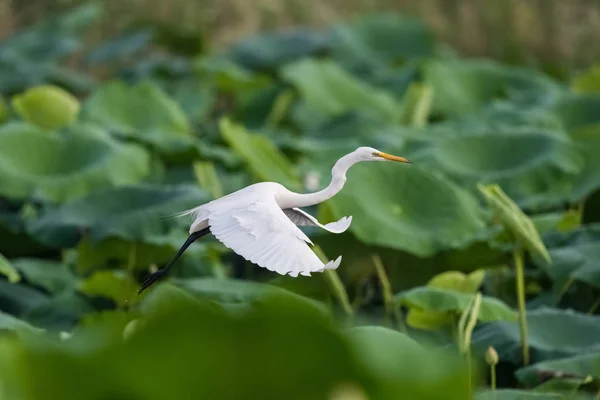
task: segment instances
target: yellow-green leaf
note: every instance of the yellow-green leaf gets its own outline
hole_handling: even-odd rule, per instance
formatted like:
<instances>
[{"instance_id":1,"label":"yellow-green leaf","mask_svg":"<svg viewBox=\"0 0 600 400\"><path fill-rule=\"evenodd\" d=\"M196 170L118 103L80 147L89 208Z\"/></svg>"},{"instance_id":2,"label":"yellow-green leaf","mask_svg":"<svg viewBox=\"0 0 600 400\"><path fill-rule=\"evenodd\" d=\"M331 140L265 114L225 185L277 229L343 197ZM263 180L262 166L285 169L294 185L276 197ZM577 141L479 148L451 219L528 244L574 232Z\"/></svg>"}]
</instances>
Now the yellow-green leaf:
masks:
<instances>
[{"instance_id":1,"label":"yellow-green leaf","mask_svg":"<svg viewBox=\"0 0 600 400\"><path fill-rule=\"evenodd\" d=\"M0 253L0 274L5 275L8 279L8 281L12 283L16 283L20 281L21 277L19 273L5 257Z\"/></svg>"},{"instance_id":2,"label":"yellow-green leaf","mask_svg":"<svg viewBox=\"0 0 600 400\"><path fill-rule=\"evenodd\" d=\"M209 192L214 199L219 198L223 196L223 191L221 183L218 177L213 162L197 162L193 164L193 167L196 178L201 187Z\"/></svg>"},{"instance_id":3,"label":"yellow-green leaf","mask_svg":"<svg viewBox=\"0 0 600 400\"><path fill-rule=\"evenodd\" d=\"M492 210L504 226L506 230L510 232L518 243L533 255L542 257L546 262L551 263L551 258L535 226L531 220L518 206L515 202L510 199L498 185L478 185L479 189L487 201Z\"/></svg>"},{"instance_id":4,"label":"yellow-green leaf","mask_svg":"<svg viewBox=\"0 0 600 400\"><path fill-rule=\"evenodd\" d=\"M13 98L12 103L16 112L22 119L26 121L47 129L58 129L70 125L77 119L80 109L79 101L72 95L61 88L51 85L41 85L29 89Z\"/></svg>"},{"instance_id":5,"label":"yellow-green leaf","mask_svg":"<svg viewBox=\"0 0 600 400\"><path fill-rule=\"evenodd\" d=\"M474 293L478 291L485 276L485 270L477 270L467 275L458 271L447 271L434 276L428 283L426 287L452 290L463 293ZM444 312L415 308L410 308L407 317L407 324L412 327L420 329L424 329L435 330L452 321L455 314L454 312Z\"/></svg>"},{"instance_id":6,"label":"yellow-green leaf","mask_svg":"<svg viewBox=\"0 0 600 400\"><path fill-rule=\"evenodd\" d=\"M221 133L227 142L233 149L245 162L257 178L261 180L278 182L288 187L288 189L299 189L301 186L299 178L292 165L288 159L281 153L277 147L264 136L249 133L243 126L232 123L229 119L224 118L219 122Z\"/></svg>"}]
</instances>

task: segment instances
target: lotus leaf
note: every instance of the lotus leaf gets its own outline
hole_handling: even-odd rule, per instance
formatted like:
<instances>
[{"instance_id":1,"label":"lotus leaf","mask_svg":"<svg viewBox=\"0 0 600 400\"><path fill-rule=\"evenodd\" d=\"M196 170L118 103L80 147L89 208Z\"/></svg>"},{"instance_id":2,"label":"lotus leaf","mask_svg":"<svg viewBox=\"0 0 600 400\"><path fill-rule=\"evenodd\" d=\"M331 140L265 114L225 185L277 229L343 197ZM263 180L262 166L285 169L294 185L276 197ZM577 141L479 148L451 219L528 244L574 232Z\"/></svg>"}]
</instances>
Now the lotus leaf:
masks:
<instances>
[{"instance_id":1,"label":"lotus leaf","mask_svg":"<svg viewBox=\"0 0 600 400\"><path fill-rule=\"evenodd\" d=\"M245 162L258 179L278 182L286 186L291 190L298 189L300 185L298 178L291 164L281 152L266 138L257 134L251 134L246 131L244 127L230 122L227 118L220 121L221 133L228 143Z\"/></svg>"},{"instance_id":2,"label":"lotus leaf","mask_svg":"<svg viewBox=\"0 0 600 400\"><path fill-rule=\"evenodd\" d=\"M61 202L74 199L95 191L139 181L148 173L149 157L144 150L133 145L119 143L107 135L103 130L86 125L76 125L65 131L50 135L38 128L24 123L9 123L0 128L0 194L10 197L23 198L31 196L55 202Z\"/></svg>"},{"instance_id":3,"label":"lotus leaf","mask_svg":"<svg viewBox=\"0 0 600 400\"><path fill-rule=\"evenodd\" d=\"M564 398L561 394L543 393L537 393L523 390L509 389L501 389L497 390L487 390L478 392L475 397L475 400L563 400Z\"/></svg>"},{"instance_id":4,"label":"lotus leaf","mask_svg":"<svg viewBox=\"0 0 600 400\"><path fill-rule=\"evenodd\" d=\"M283 77L297 88L311 110L315 110L320 113L324 112L331 116L338 116L346 112L354 111L359 109L372 114L387 121L396 121L400 115L400 106L394 98L386 92L373 87L355 78L332 61L319 61L306 59L286 65L282 71Z\"/></svg>"},{"instance_id":5,"label":"lotus leaf","mask_svg":"<svg viewBox=\"0 0 600 400\"><path fill-rule=\"evenodd\" d=\"M142 243L147 239L167 234L178 220L173 219L174 214L207 201L208 197L205 192L192 185L176 185L172 186L143 184L100 191L70 202L58 208L47 212L31 224L30 231L41 242L56 246L71 247L77 243L82 232L86 232L94 243L107 238L114 237Z\"/></svg>"},{"instance_id":6,"label":"lotus leaf","mask_svg":"<svg viewBox=\"0 0 600 400\"><path fill-rule=\"evenodd\" d=\"M78 100L68 92L58 87L50 85L41 85L27 90L23 93L16 96L12 99L13 105L16 111L22 119L26 121L46 129L59 129L71 125L77 118L80 108Z\"/></svg>"},{"instance_id":7,"label":"lotus leaf","mask_svg":"<svg viewBox=\"0 0 600 400\"><path fill-rule=\"evenodd\" d=\"M470 193L434 172L419 167L415 164L405 167L383 163L369 163L355 166L348 174L348 180L343 190L328 202L336 219L349 214L354 217L350 230L362 241L368 244L392 248L405 251L421 257L430 256L440 251L463 246L474 239L484 226L484 220L477 200Z\"/></svg>"},{"instance_id":8,"label":"lotus leaf","mask_svg":"<svg viewBox=\"0 0 600 400\"><path fill-rule=\"evenodd\" d=\"M433 105L433 112L451 116L460 114L480 111L483 107L496 100L507 98L519 101L523 96L527 99L526 103L533 101L545 104L564 92L557 82L537 72L521 68L509 67L490 60L476 59L474 60L432 60L427 62L423 68L424 80L432 87L435 94Z\"/></svg>"},{"instance_id":9,"label":"lotus leaf","mask_svg":"<svg viewBox=\"0 0 600 400\"><path fill-rule=\"evenodd\" d=\"M396 295L396 300L398 304L403 305L419 310L424 310L438 312L452 312L456 314L460 314L466 310L473 295L469 293L464 293L454 290L431 287L418 287ZM498 321L511 321L516 320L516 312L501 301L493 297L483 296L478 316L479 321L485 322Z\"/></svg>"},{"instance_id":10,"label":"lotus leaf","mask_svg":"<svg viewBox=\"0 0 600 400\"><path fill-rule=\"evenodd\" d=\"M598 260L600 256L600 227L597 223L582 227L575 231L562 236L564 237L564 243L554 245L549 248L549 254L553 261L552 265L544 268L558 287L562 287L568 280L576 280L584 282L595 287L600 288L600 265L598 265Z\"/></svg>"},{"instance_id":11,"label":"lotus leaf","mask_svg":"<svg viewBox=\"0 0 600 400\"><path fill-rule=\"evenodd\" d=\"M172 99L161 89L149 82L145 82L130 86L118 81L105 84L93 93L85 102L82 111L82 118L100 124L110 131L154 146L165 153L179 152L195 146L193 136L186 116L177 103Z\"/></svg>"},{"instance_id":12,"label":"lotus leaf","mask_svg":"<svg viewBox=\"0 0 600 400\"><path fill-rule=\"evenodd\" d=\"M52 293L58 293L75 286L77 279L73 272L65 265L61 263L45 259L20 258L13 261L14 268L22 275L24 279L32 285L40 287Z\"/></svg>"},{"instance_id":13,"label":"lotus leaf","mask_svg":"<svg viewBox=\"0 0 600 400\"><path fill-rule=\"evenodd\" d=\"M539 384L543 376L553 372L557 374L558 377L563 376L567 377L570 375L576 377L583 378L590 376L596 379L600 378L600 352L593 352L589 354L584 354L553 360L543 361L517 370L516 375L520 382L529 386Z\"/></svg>"},{"instance_id":14,"label":"lotus leaf","mask_svg":"<svg viewBox=\"0 0 600 400\"><path fill-rule=\"evenodd\" d=\"M328 51L331 46L330 40L325 34L302 28L297 28L274 34L261 34L255 35L234 45L230 50L230 57L237 63L247 68L254 70L271 70L300 58L321 53Z\"/></svg>"},{"instance_id":15,"label":"lotus leaf","mask_svg":"<svg viewBox=\"0 0 600 400\"><path fill-rule=\"evenodd\" d=\"M468 275L457 271L446 271L431 278L427 284L426 288L443 289L447 289L462 293L474 293L478 291L484 278L485 274L485 270L477 270ZM438 329L445 324L451 322L455 317L457 309L449 312L441 312L433 311L430 306L425 309L416 307L412 307L404 301L404 306L409 306L409 311L406 317L407 324L415 328L428 329ZM435 296L434 292L431 297ZM461 312L465 310L457 310Z\"/></svg>"},{"instance_id":16,"label":"lotus leaf","mask_svg":"<svg viewBox=\"0 0 600 400\"><path fill-rule=\"evenodd\" d=\"M588 315L571 310L552 309L547 307L527 311L528 337L532 364L556 358L567 357L588 353L600 350L600 317ZM472 341L472 345L485 351L489 345L494 347L498 353L500 360L520 365L522 356L521 352L519 326L516 321L498 321L487 323L474 331Z\"/></svg>"},{"instance_id":17,"label":"lotus leaf","mask_svg":"<svg viewBox=\"0 0 600 400\"><path fill-rule=\"evenodd\" d=\"M487 201L494 214L498 217L504 226L511 234L517 243L522 246L534 256L540 257L550 264L551 258L546 248L530 218L506 195L498 185L490 185L486 187L482 185L478 185L479 189Z\"/></svg>"},{"instance_id":18,"label":"lotus leaf","mask_svg":"<svg viewBox=\"0 0 600 400\"><path fill-rule=\"evenodd\" d=\"M9 260L0 253L0 273L6 277L10 283L16 283L21 280L21 276Z\"/></svg>"},{"instance_id":19,"label":"lotus leaf","mask_svg":"<svg viewBox=\"0 0 600 400\"><path fill-rule=\"evenodd\" d=\"M460 376L464 366L455 359L422 346L412 339L404 334L387 328L375 326L365 326L348 329L345 334L354 346L356 352L363 364L376 374L375 379L380 382L384 388L389 388L390 393L403 390L402 395L411 398L433 399L439 396L451 398L458 398L456 392L463 392L467 390L466 380L458 382L451 380ZM414 380L412 385L404 385L402 377L406 378L412 375ZM453 369L459 372L455 375L447 373ZM418 376L413 375L413 371L420 371ZM427 388L426 382L435 383ZM411 360L410 364L400 360Z\"/></svg>"}]
</instances>

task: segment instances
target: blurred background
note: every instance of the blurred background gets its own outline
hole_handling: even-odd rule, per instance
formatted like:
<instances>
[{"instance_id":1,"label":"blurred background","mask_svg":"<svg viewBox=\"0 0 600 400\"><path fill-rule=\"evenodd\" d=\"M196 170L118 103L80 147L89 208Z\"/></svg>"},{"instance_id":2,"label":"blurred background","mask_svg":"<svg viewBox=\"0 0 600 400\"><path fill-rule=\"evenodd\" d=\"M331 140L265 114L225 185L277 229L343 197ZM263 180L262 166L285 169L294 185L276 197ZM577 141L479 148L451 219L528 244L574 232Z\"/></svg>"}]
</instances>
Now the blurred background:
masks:
<instances>
[{"instance_id":1,"label":"blurred background","mask_svg":"<svg viewBox=\"0 0 600 400\"><path fill-rule=\"evenodd\" d=\"M594 40L600 28L600 12L597 2L590 0L576 0L568 2L557 0L393 0L320 1L308 3L298 0L259 0L252 3L234 0L175 0L167 2L155 0L108 0L103 3L106 10L106 16L88 28L86 44L92 44L141 23L165 25L189 35L199 35L209 49L220 49L254 33L298 26L322 28L332 23L373 12L397 12L420 18L440 39L465 55L476 56L488 56L508 62L537 65L559 74L586 66L595 61L598 55ZM2 36L6 37L20 27L42 20L52 14L87 2L83 0L31 0L25 1L1 0Z\"/></svg>"},{"instance_id":2,"label":"blurred background","mask_svg":"<svg viewBox=\"0 0 600 400\"><path fill-rule=\"evenodd\" d=\"M264 398L353 400L380 399L593 399L600 390L600 89L600 2L593 0L170 0L0 0L0 397L10 399L67 399ZM139 282L169 261L187 238L190 220L171 216L259 181L276 181L297 192L315 191L328 185L334 161L362 145L411 159L414 164L362 163L350 169L344 189L328 202L304 209L324 224L352 214L352 226L341 235L303 226L323 262L343 256L339 269L307 277L280 276L243 260L209 234L191 246L165 278L138 297Z\"/></svg>"}]
</instances>

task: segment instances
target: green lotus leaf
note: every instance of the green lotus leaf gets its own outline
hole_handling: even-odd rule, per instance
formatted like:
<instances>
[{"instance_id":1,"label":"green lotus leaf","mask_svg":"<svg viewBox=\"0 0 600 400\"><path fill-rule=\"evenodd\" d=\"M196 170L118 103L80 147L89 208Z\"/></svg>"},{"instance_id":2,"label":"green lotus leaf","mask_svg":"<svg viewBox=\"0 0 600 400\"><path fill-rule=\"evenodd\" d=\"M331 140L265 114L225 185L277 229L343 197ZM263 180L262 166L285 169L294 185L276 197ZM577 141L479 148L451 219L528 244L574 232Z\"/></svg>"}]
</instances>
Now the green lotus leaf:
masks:
<instances>
[{"instance_id":1,"label":"green lotus leaf","mask_svg":"<svg viewBox=\"0 0 600 400\"><path fill-rule=\"evenodd\" d=\"M326 34L303 28L295 28L279 33L257 34L252 36L233 45L230 51L230 57L237 63L253 70L272 70L280 66L300 58L328 51L331 44L329 38Z\"/></svg>"},{"instance_id":2,"label":"green lotus leaf","mask_svg":"<svg viewBox=\"0 0 600 400\"><path fill-rule=\"evenodd\" d=\"M474 239L484 226L484 219L477 199L470 193L438 174L414 165L400 165L388 163L365 163L354 167L349 172L346 184L342 191L327 202L335 218L352 215L353 219L350 229L360 240L367 244L402 250L421 257L431 256L440 251L463 246Z\"/></svg>"},{"instance_id":3,"label":"green lotus leaf","mask_svg":"<svg viewBox=\"0 0 600 400\"><path fill-rule=\"evenodd\" d=\"M562 287L568 280L575 280L583 282L600 289L600 266L597 262L600 256L600 224L595 223L583 226L575 231L565 234L555 234L562 237L561 243L550 247L548 251L553 261L551 266L542 266L554 282L557 287ZM555 238L548 240L557 240Z\"/></svg>"},{"instance_id":4,"label":"green lotus leaf","mask_svg":"<svg viewBox=\"0 0 600 400\"><path fill-rule=\"evenodd\" d=\"M358 110L371 113L387 121L396 121L400 116L401 107L392 95L382 90L372 87L366 83L355 78L332 61L324 60L312 60L306 59L286 65L282 70L282 77L297 88L311 110L315 110L319 113L326 113L331 117L337 116L347 112Z\"/></svg>"},{"instance_id":5,"label":"green lotus leaf","mask_svg":"<svg viewBox=\"0 0 600 400\"><path fill-rule=\"evenodd\" d=\"M21 276L18 271L9 260L0 253L0 273L6 277L10 283L16 283L21 280Z\"/></svg>"},{"instance_id":6,"label":"green lotus leaf","mask_svg":"<svg viewBox=\"0 0 600 400\"><path fill-rule=\"evenodd\" d=\"M597 132L600 122L600 117L597 112L600 102L600 94L596 93L587 93L585 94L565 94L558 99L549 107L560 119L565 129L571 132L581 129L588 128L595 128Z\"/></svg>"},{"instance_id":7,"label":"green lotus leaf","mask_svg":"<svg viewBox=\"0 0 600 400\"><path fill-rule=\"evenodd\" d=\"M569 138L559 132L520 128L504 127L492 133L458 134L432 140L432 145L419 160L446 173L462 182L470 184L479 183L497 183L519 204L530 208L554 206L559 205L571 197L574 184L585 167L585 161L578 146Z\"/></svg>"},{"instance_id":8,"label":"green lotus leaf","mask_svg":"<svg viewBox=\"0 0 600 400\"><path fill-rule=\"evenodd\" d=\"M29 230L40 242L59 247L71 247L77 244L83 231L95 243L107 238L114 237L130 241L143 243L150 238L166 235L184 220L172 218L174 214L208 201L209 197L205 192L192 185L175 185L171 186L143 184L116 188L93 193L83 198L72 201L46 213L31 223Z\"/></svg>"},{"instance_id":9,"label":"green lotus leaf","mask_svg":"<svg viewBox=\"0 0 600 400\"><path fill-rule=\"evenodd\" d=\"M26 333L27 334L41 334L44 330L36 327L35 327L30 324L0 310L0 331L7 330L16 332L18 334Z\"/></svg>"},{"instance_id":10,"label":"green lotus leaf","mask_svg":"<svg viewBox=\"0 0 600 400\"><path fill-rule=\"evenodd\" d=\"M99 271L95 271L91 276L80 282L79 286L79 290L89 296L100 296L108 298L114 301L118 307L123 307L135 294L139 286L122 271L108 270L103 270Z\"/></svg>"},{"instance_id":11,"label":"green lotus leaf","mask_svg":"<svg viewBox=\"0 0 600 400\"><path fill-rule=\"evenodd\" d=\"M80 106L79 102L76 97L59 87L51 85L43 85L26 89L28 90L12 98L12 103L18 115L24 120L31 123L46 129L59 129L70 125L75 122L79 114Z\"/></svg>"},{"instance_id":12,"label":"green lotus leaf","mask_svg":"<svg viewBox=\"0 0 600 400\"><path fill-rule=\"evenodd\" d=\"M453 116L477 111L496 100L507 98L519 101L524 98L526 103L541 101L547 101L565 92L558 83L536 71L521 68L506 66L494 61L482 59L471 60L430 60L423 67L424 82L432 86L434 94L433 113Z\"/></svg>"},{"instance_id":13,"label":"green lotus leaf","mask_svg":"<svg viewBox=\"0 0 600 400\"><path fill-rule=\"evenodd\" d=\"M36 326L50 330L55 332L60 331L70 331L84 315L97 311L93 303L82 294L74 289L70 289L61 292L51 297L46 301L37 305L26 312L20 317L28 322Z\"/></svg>"},{"instance_id":14,"label":"green lotus leaf","mask_svg":"<svg viewBox=\"0 0 600 400\"><path fill-rule=\"evenodd\" d=\"M107 83L95 91L85 102L82 111L82 118L98 123L115 134L122 135L153 146L165 153L173 153L187 150L195 146L194 138L185 113L174 100L169 97L164 91L151 83L145 82L130 86L124 83L116 81Z\"/></svg>"},{"instance_id":15,"label":"green lotus leaf","mask_svg":"<svg viewBox=\"0 0 600 400\"><path fill-rule=\"evenodd\" d=\"M396 297L397 304L407 306L412 309L439 312L451 312L455 314L460 314L466 310L474 294L461 292L456 290L433 287L418 287L407 291L399 293ZM501 301L493 297L483 296L478 316L479 321L483 322L516 320L517 316L516 312Z\"/></svg>"},{"instance_id":16,"label":"green lotus leaf","mask_svg":"<svg viewBox=\"0 0 600 400\"><path fill-rule=\"evenodd\" d=\"M546 393L538 393L524 390L508 389L502 389L492 390L488 389L477 392L475 396L475 400L563 400L564 396L560 394Z\"/></svg>"},{"instance_id":17,"label":"green lotus leaf","mask_svg":"<svg viewBox=\"0 0 600 400\"><path fill-rule=\"evenodd\" d=\"M22 281L18 283L11 283L3 279L0 282L0 310L4 311L19 317L28 311L48 301L49 297L46 293L30 286L28 286Z\"/></svg>"},{"instance_id":18,"label":"green lotus leaf","mask_svg":"<svg viewBox=\"0 0 600 400\"><path fill-rule=\"evenodd\" d=\"M46 259L20 258L13 261L14 268L18 271L29 284L40 287L52 293L58 293L68 289L73 288L77 281L77 277L73 273L67 266L59 262Z\"/></svg>"},{"instance_id":19,"label":"green lotus leaf","mask_svg":"<svg viewBox=\"0 0 600 400\"><path fill-rule=\"evenodd\" d=\"M527 311L528 339L531 355L531 364L552 359L600 351L600 317L588 315L571 310L554 309L545 307ZM521 364L522 358L519 324L515 321L498 321L485 324L477 329L473 334L472 341L473 346L483 352L491 345L499 355L500 360L510 362L514 364Z\"/></svg>"},{"instance_id":20,"label":"green lotus leaf","mask_svg":"<svg viewBox=\"0 0 600 400\"><path fill-rule=\"evenodd\" d=\"M406 335L388 328L376 326L362 326L352 328L345 331L345 335L352 344L360 362L375 374L374 378L384 388L389 388L390 393L402 389L402 396L409 398L432 399L440 397L457 399L466 394L467 387L465 370L464 365L454 358L438 353L431 349L422 346ZM410 385L404 384L404 379L413 378ZM397 362L402 359L411 361L411 363ZM419 370L419 377L414 373Z\"/></svg>"},{"instance_id":21,"label":"green lotus leaf","mask_svg":"<svg viewBox=\"0 0 600 400\"><path fill-rule=\"evenodd\" d=\"M86 125L77 125L60 132L50 135L38 128L24 123L10 123L0 128L0 195L17 198L36 197L55 202L68 201L94 191L139 181L148 173L149 157L145 151L137 146L119 143L100 129Z\"/></svg>"},{"instance_id":22,"label":"green lotus leaf","mask_svg":"<svg viewBox=\"0 0 600 400\"><path fill-rule=\"evenodd\" d=\"M457 292L473 294L478 291L485 276L485 270L477 270L467 275L458 271L446 271L436 275L429 280L426 287L436 289L448 289ZM432 310L432 307L412 307L407 301L402 304L409 307L409 311L406 317L407 324L416 328L435 330L453 320L457 311L456 309L441 312ZM435 298L435 292L430 296Z\"/></svg>"},{"instance_id":23,"label":"green lotus leaf","mask_svg":"<svg viewBox=\"0 0 600 400\"><path fill-rule=\"evenodd\" d=\"M297 295L285 289L270 284L244 280L211 278L195 278L193 279L181 279L172 281L179 287L191 293L196 296L213 300L225 303L234 302L243 302L252 301L264 295L271 293L295 296Z\"/></svg>"},{"instance_id":24,"label":"green lotus leaf","mask_svg":"<svg viewBox=\"0 0 600 400\"><path fill-rule=\"evenodd\" d=\"M581 354L570 357L552 360L544 361L518 369L515 374L518 380L523 384L529 386L533 386L541 383L542 377L546 374L553 372L561 375L567 377L571 375L576 377L583 378L590 376L597 379L600 378L600 352L596 351L589 354Z\"/></svg>"}]
</instances>

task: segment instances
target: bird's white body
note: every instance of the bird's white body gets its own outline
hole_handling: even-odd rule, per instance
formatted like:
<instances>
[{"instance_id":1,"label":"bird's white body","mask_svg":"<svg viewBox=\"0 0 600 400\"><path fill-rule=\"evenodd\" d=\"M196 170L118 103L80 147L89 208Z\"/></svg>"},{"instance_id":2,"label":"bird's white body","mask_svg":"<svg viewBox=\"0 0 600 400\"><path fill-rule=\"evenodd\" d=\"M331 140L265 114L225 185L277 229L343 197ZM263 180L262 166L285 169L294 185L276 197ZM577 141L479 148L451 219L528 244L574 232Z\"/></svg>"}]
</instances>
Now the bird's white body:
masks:
<instances>
[{"instance_id":1,"label":"bird's white body","mask_svg":"<svg viewBox=\"0 0 600 400\"><path fill-rule=\"evenodd\" d=\"M179 214L192 216L193 220L189 232L193 234L207 228L218 240L244 258L260 266L283 275L287 274L294 277L301 275L309 276L313 272L321 272L327 269L335 269L340 265L341 256L325 265L310 248L311 240L297 226L316 226L333 233L341 233L347 230L351 223L352 217L345 217L337 221L324 225L299 208L320 203L330 198L342 189L346 180L346 172L354 164L361 161L378 161L391 160L405 162L409 161L399 157L389 155L369 147L361 147L341 158L333 167L331 183L324 189L315 193L301 194L290 191L279 183L269 182L257 183L215 200Z\"/></svg>"}]
</instances>

